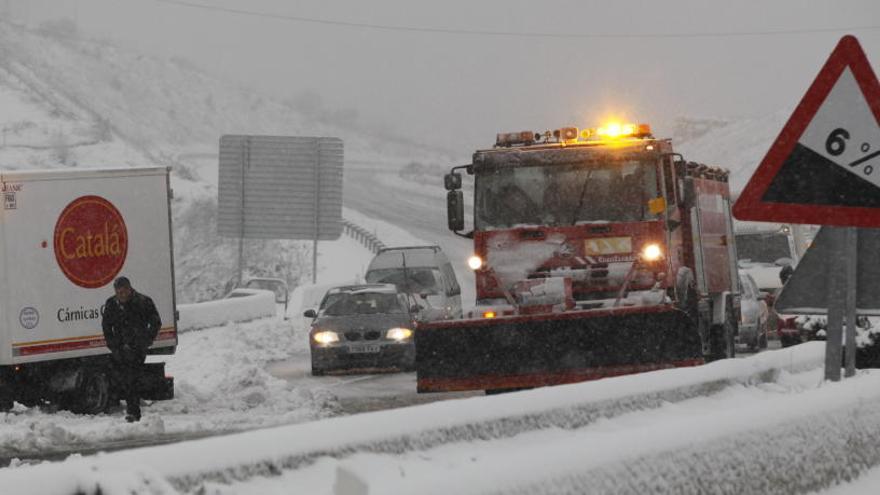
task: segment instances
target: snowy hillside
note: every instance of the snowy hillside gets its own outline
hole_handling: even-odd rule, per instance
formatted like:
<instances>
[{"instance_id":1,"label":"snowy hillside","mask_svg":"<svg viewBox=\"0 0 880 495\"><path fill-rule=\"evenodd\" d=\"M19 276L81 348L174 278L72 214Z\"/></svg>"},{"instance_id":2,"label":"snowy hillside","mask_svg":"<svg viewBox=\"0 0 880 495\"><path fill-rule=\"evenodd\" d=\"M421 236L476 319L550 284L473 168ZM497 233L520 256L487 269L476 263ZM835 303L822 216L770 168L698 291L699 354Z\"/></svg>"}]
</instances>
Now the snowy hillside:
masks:
<instances>
[{"instance_id":1,"label":"snowy hillside","mask_svg":"<svg viewBox=\"0 0 880 495\"><path fill-rule=\"evenodd\" d=\"M731 185L733 192L737 193L743 188L777 136L791 113L791 109L785 109L762 117L728 120L704 119L705 120L679 121L683 124L677 127L674 137L674 143L676 150L684 155L686 159L722 167L730 170L732 174Z\"/></svg>"},{"instance_id":2,"label":"snowy hillside","mask_svg":"<svg viewBox=\"0 0 880 495\"><path fill-rule=\"evenodd\" d=\"M220 135L230 133L339 136L345 140L346 164L369 163L404 164L417 160L435 161L438 152L410 144L405 140L366 132L353 125L346 125L340 114L325 115L316 110L301 112L303 104L276 100L216 79L181 61L163 60L100 42L79 39L64 30L29 30L0 21L0 102L5 110L0 120L3 130L0 169L71 167L173 166L175 249L179 299L184 302L212 299L224 294L236 274L237 242L215 235L216 215L217 148ZM293 287L310 276L310 242L269 241L247 241L247 271L254 275L286 278Z\"/></svg>"}]
</instances>

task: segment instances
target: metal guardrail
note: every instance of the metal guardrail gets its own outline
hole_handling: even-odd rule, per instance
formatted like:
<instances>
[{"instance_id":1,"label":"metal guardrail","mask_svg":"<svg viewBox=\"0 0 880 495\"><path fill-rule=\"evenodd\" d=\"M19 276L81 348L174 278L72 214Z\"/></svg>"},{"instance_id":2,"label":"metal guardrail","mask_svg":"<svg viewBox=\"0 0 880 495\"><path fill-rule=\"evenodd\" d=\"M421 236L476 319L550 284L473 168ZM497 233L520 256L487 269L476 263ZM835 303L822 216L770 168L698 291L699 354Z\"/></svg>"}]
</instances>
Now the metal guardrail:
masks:
<instances>
[{"instance_id":1,"label":"metal guardrail","mask_svg":"<svg viewBox=\"0 0 880 495\"><path fill-rule=\"evenodd\" d=\"M372 251L373 253L377 253L381 249L385 248L386 246L376 235L362 227L346 219L343 219L343 232L350 237Z\"/></svg>"}]
</instances>

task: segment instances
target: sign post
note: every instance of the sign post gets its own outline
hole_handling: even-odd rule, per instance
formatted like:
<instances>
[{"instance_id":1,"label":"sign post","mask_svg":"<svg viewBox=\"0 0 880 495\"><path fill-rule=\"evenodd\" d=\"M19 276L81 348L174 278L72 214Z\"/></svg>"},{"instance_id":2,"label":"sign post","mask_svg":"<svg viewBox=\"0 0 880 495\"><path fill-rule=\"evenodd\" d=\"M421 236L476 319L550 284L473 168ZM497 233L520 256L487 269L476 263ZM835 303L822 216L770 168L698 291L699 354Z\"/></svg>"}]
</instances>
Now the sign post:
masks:
<instances>
[{"instance_id":1,"label":"sign post","mask_svg":"<svg viewBox=\"0 0 880 495\"><path fill-rule=\"evenodd\" d=\"M833 381L839 381L841 377L842 347L843 331L843 314L846 307L849 285L856 286L848 278L847 262L841 256L830 259L834 269L829 273L828 286L828 293L825 366L825 379ZM846 249L847 233L846 228L836 227L831 227L832 251L843 253Z\"/></svg>"},{"instance_id":2,"label":"sign post","mask_svg":"<svg viewBox=\"0 0 880 495\"><path fill-rule=\"evenodd\" d=\"M734 217L743 220L825 225L795 271L776 303L778 311L807 314L827 310L826 379L837 381L841 376L842 348L846 348L846 377L855 374L855 335L857 314L879 314L880 287L861 274L878 271L868 260L877 261L874 252L880 249L880 238L872 228L880 227L880 85L856 37L843 36L744 189L733 208Z\"/></svg>"},{"instance_id":3,"label":"sign post","mask_svg":"<svg viewBox=\"0 0 880 495\"><path fill-rule=\"evenodd\" d=\"M845 377L855 376L855 356L856 352L855 343L857 316L857 299L858 237L858 229L848 226L845 230L845 239L843 245L844 253L843 260L845 264L846 282L846 294L845 315L846 323L845 346Z\"/></svg>"}]
</instances>

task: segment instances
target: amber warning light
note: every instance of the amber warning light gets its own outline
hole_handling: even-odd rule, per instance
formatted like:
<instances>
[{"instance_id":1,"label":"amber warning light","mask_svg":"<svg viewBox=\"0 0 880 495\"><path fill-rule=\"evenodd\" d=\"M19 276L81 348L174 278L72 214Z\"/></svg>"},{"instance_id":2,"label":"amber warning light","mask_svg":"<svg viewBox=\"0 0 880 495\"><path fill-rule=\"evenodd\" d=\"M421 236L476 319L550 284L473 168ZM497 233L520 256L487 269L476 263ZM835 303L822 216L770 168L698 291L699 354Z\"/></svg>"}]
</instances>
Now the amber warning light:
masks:
<instances>
[{"instance_id":1,"label":"amber warning light","mask_svg":"<svg viewBox=\"0 0 880 495\"><path fill-rule=\"evenodd\" d=\"M641 139L652 138L652 131L649 124L642 124L611 122L597 128L578 129L577 127L565 127L541 133L525 131L496 134L496 147L528 146L536 144L558 143L563 145L571 144L619 140L624 139Z\"/></svg>"}]
</instances>

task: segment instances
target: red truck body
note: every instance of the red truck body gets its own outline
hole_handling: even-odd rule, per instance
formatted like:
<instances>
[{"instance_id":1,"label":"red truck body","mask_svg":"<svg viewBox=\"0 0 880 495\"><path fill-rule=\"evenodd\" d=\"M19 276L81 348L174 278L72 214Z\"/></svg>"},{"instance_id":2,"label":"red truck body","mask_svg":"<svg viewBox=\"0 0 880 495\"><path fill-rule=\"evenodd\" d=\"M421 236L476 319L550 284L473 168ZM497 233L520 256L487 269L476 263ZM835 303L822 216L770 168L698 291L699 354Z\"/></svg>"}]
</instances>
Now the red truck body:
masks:
<instances>
[{"instance_id":1,"label":"red truck body","mask_svg":"<svg viewBox=\"0 0 880 495\"><path fill-rule=\"evenodd\" d=\"M570 127L545 135L526 133L500 135L495 148L476 152L472 164L456 168L448 177L450 228L458 233L461 229L461 167L474 176L474 231L465 235L474 239L477 307L468 319L421 324L416 331L416 362L419 392L483 389L493 391L565 383L678 366L697 365L709 359L731 356L740 312L727 171L687 162L673 152L671 141L654 139L645 127L631 127L642 132L624 137L581 139L586 134Z\"/></svg>"}]
</instances>

